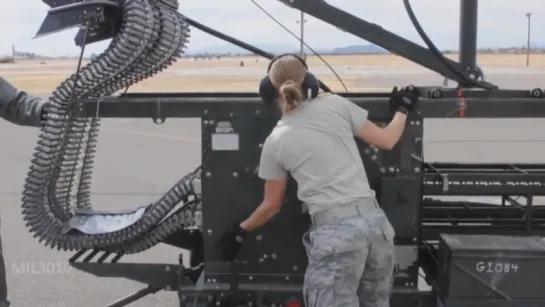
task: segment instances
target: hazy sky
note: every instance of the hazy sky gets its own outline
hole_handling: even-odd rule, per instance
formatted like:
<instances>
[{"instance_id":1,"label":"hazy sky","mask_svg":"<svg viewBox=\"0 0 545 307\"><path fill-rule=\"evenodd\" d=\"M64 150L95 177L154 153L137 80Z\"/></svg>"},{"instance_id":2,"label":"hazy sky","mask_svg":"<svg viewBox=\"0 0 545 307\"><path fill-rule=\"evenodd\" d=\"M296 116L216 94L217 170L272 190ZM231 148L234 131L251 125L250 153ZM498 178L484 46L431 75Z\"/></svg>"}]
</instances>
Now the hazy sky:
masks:
<instances>
[{"instance_id":1,"label":"hazy sky","mask_svg":"<svg viewBox=\"0 0 545 307\"><path fill-rule=\"evenodd\" d=\"M251 43L266 44L298 45L297 41L266 16L249 0L182 0L180 12L209 26ZM2 0L2 10L0 10L0 54L11 54L11 45L15 45L17 50L39 53L45 55L73 55L79 53L72 40L76 30L71 30L36 39L32 39L39 27L49 7L39 0ZM479 21L479 46L523 46L526 42L527 12L532 12L532 26L533 40L542 44L545 43L545 8L543 0L480 0ZM441 48L456 48L458 42L459 0L412 0L413 9L425 30L436 44ZM420 43L421 41L410 23L401 0L329 0L327 2L369 21L374 22L395 33ZM352 44L362 44L362 40L311 17L307 17L306 30L306 41L311 47L318 48L336 47ZM294 31L298 31L299 12L289 8L275 0L260 0L259 3L284 24ZM195 29L193 29L189 50L224 45L221 41ZM103 51L108 41L89 45L87 54Z\"/></svg>"}]
</instances>

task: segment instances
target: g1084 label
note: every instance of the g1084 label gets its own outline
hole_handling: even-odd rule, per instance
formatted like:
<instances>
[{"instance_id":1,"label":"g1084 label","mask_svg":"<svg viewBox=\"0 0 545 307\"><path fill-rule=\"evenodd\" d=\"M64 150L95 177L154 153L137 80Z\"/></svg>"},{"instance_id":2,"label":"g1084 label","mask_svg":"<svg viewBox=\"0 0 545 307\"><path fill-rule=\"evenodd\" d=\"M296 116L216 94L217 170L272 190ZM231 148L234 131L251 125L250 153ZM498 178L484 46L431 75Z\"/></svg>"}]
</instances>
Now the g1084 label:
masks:
<instances>
[{"instance_id":1,"label":"g1084 label","mask_svg":"<svg viewBox=\"0 0 545 307\"><path fill-rule=\"evenodd\" d=\"M480 273L495 274L504 274L517 273L519 268L519 264L510 262L492 261L478 261L475 266L476 271Z\"/></svg>"}]
</instances>

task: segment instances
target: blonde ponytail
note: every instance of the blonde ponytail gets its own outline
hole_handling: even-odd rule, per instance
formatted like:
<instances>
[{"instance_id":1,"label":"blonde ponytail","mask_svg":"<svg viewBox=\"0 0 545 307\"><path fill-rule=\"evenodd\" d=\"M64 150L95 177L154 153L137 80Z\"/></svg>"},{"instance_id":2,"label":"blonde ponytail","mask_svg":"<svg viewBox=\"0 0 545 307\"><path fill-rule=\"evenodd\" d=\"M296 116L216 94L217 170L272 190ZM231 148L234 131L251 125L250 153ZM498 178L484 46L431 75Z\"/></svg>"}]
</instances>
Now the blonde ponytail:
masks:
<instances>
[{"instance_id":1,"label":"blonde ponytail","mask_svg":"<svg viewBox=\"0 0 545 307\"><path fill-rule=\"evenodd\" d=\"M303 94L301 88L297 83L292 80L287 80L279 87L279 93L285 103L283 107L283 112L288 112L294 109L302 103L303 99Z\"/></svg>"}]
</instances>

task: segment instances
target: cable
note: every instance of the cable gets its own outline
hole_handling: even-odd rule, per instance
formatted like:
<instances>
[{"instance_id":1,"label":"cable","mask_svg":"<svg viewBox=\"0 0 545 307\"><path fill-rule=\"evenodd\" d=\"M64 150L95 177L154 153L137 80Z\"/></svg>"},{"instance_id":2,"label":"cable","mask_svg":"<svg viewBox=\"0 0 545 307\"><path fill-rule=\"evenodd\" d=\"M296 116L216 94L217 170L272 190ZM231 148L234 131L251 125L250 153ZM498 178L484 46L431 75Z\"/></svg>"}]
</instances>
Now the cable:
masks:
<instances>
[{"instance_id":1,"label":"cable","mask_svg":"<svg viewBox=\"0 0 545 307\"><path fill-rule=\"evenodd\" d=\"M455 76L464 81L471 84L473 80L469 79L468 77L446 60L444 56L433 43L423 29L420 24L415 14L409 1L407 0L403 0L404 5L406 11L410 18L411 22L419 35L428 47L431 53L435 55L437 59L449 69Z\"/></svg>"},{"instance_id":2,"label":"cable","mask_svg":"<svg viewBox=\"0 0 545 307\"><path fill-rule=\"evenodd\" d=\"M78 100L75 93L78 88L78 82L80 79L85 50L87 38L88 38L89 29L90 25L86 23L85 30L83 36L83 41L81 46L76 69L73 82L70 88L70 97L68 101L70 105L74 104ZM73 164L72 168L72 172L70 176L70 182L74 182L76 175L75 171L78 166L77 164ZM55 190L55 181L52 181L48 187L49 194L54 196ZM76 156L80 155L82 146L78 146L76 152ZM80 138L85 132L84 128L80 133ZM61 175L57 170L56 175ZM66 145L61 146L66 148ZM68 114L64 117L67 118ZM91 133L90 129L88 133Z\"/></svg>"},{"instance_id":3,"label":"cable","mask_svg":"<svg viewBox=\"0 0 545 307\"><path fill-rule=\"evenodd\" d=\"M490 90L499 88L497 86L484 82L477 81L470 78L462 71L447 61L445 57L438 49L433 43L429 37L425 32L419 22L413 10L409 0L403 0L404 5L407 13L414 27L418 33L429 49L431 53L435 55L439 61L445 65L453 74L461 80L470 85L480 88Z\"/></svg>"},{"instance_id":4,"label":"cable","mask_svg":"<svg viewBox=\"0 0 545 307\"><path fill-rule=\"evenodd\" d=\"M333 73L339 81L343 87L346 92L349 92L346 86L341 78L337 73L329 64L326 60L322 58L320 54L303 41L300 37L295 34L285 26L273 16L265 9L254 0L250 0L254 5L264 13L272 20L281 27L287 32L294 37L301 43L306 47L326 65Z\"/></svg>"}]
</instances>

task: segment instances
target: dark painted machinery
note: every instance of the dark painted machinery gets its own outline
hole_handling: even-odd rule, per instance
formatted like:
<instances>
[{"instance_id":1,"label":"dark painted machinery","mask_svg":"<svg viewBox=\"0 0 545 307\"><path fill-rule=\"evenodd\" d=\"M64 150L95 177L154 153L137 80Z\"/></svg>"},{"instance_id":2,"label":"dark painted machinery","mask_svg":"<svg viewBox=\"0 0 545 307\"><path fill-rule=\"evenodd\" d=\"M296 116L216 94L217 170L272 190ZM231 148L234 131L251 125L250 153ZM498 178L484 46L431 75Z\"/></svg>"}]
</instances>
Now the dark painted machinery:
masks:
<instances>
[{"instance_id":1,"label":"dark painted machinery","mask_svg":"<svg viewBox=\"0 0 545 307\"><path fill-rule=\"evenodd\" d=\"M44 0L51 9L37 34L44 35L75 26L80 27L75 43L83 48L88 44L111 38L111 44L103 53L75 72L53 92L47 121L41 131L24 189L23 213L31 232L49 247L77 253L70 259L71 266L101 277L121 277L141 282L149 287L108 306L124 306L146 295L162 290L179 292L180 306L302 306L301 289L307 260L300 237L309 227L308 216L302 212L292 182L283 211L269 225L251 235L236 263L220 262L215 244L218 237L232 222L248 214L261 200L262 183L256 175L261 145L278 118L276 107L262 104L256 93L166 93L114 94L165 69L182 55L192 26L269 59L273 55L201 24L178 12L178 0L94 0L90 1ZM405 5L413 23L429 48L424 48L321 1L303 0L282 0L288 5L409 59L459 83L458 88L418 87L422 96L417 112L412 113L402 140L392 151L384 152L360 142L359 147L372 187L395 229L398 252L410 260L398 262L391 306L505 306L544 306L545 288L540 280L544 271L545 244L541 238L545 232L545 207L533 206L533 197L545 194L545 165L427 163L422 151L424 118L453 117L545 117L545 97L541 89L500 89L484 80L482 72L476 65L477 0L461 0L460 63L445 59L425 34L406 0ZM202 118L202 165L179 181L159 200L130 212L97 212L92 209L90 196L93 162L100 119L104 118L151 118L159 124L167 118ZM191 251L190 263L162 264L121 262L123 255L147 250L160 242ZM340 93L370 111L371 121L388 122L392 116L386 93ZM443 195L501 196L502 205L477 202L440 200ZM432 290L418 290L419 275L424 276Z\"/></svg>"}]
</instances>

